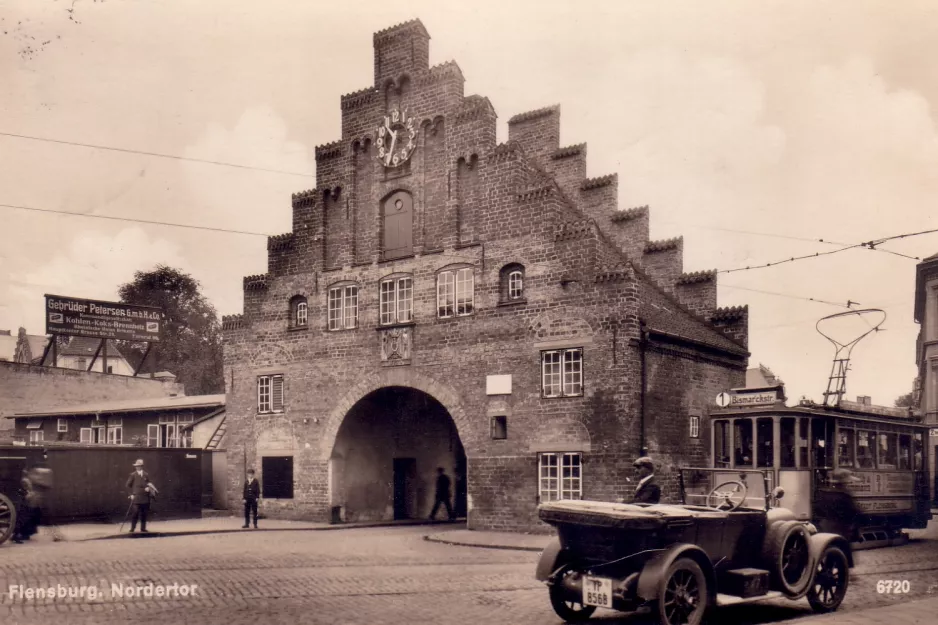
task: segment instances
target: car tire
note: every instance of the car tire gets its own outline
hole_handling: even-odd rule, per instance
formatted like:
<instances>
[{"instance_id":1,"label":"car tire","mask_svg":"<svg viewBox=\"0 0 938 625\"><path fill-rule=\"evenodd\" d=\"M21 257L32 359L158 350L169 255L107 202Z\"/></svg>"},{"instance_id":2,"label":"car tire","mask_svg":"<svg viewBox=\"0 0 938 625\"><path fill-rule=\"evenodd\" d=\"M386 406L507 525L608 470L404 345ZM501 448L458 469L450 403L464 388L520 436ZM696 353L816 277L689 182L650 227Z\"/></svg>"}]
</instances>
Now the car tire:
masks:
<instances>
[{"instance_id":1,"label":"car tire","mask_svg":"<svg viewBox=\"0 0 938 625\"><path fill-rule=\"evenodd\" d=\"M549 594L551 605L557 615L567 623L577 623L588 620L595 611L596 607L585 605L579 602L572 601L566 597L563 589L562 578L573 573L573 571L567 571L562 574L561 579L549 586Z\"/></svg>"},{"instance_id":2,"label":"car tire","mask_svg":"<svg viewBox=\"0 0 938 625\"><path fill-rule=\"evenodd\" d=\"M660 625L700 625L709 606L709 591L705 574L699 564L691 558L684 557L678 559L669 566L659 583L656 611Z\"/></svg>"},{"instance_id":3,"label":"car tire","mask_svg":"<svg viewBox=\"0 0 938 625\"><path fill-rule=\"evenodd\" d=\"M770 574L771 586L790 596L800 595L807 589L812 577L811 572L809 546L809 535L804 525L797 521L784 521L770 528L763 545L763 556Z\"/></svg>"},{"instance_id":4,"label":"car tire","mask_svg":"<svg viewBox=\"0 0 938 625\"><path fill-rule=\"evenodd\" d=\"M841 549L835 546L828 546L822 553L817 562L807 596L809 603L814 611L818 613L833 612L839 607L845 597L849 581L849 566L847 557Z\"/></svg>"}]
</instances>

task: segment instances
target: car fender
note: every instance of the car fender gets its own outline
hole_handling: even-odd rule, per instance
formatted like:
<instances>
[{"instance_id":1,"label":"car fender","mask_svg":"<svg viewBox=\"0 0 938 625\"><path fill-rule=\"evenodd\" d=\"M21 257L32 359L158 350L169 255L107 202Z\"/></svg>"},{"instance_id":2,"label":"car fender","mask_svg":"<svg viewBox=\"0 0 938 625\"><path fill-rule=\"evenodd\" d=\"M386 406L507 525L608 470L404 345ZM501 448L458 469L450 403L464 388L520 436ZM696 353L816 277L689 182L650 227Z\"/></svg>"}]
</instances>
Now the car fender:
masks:
<instances>
[{"instance_id":1,"label":"car fender","mask_svg":"<svg viewBox=\"0 0 938 625\"><path fill-rule=\"evenodd\" d=\"M547 581L551 574L559 568L562 563L561 557L562 547L558 538L554 536L541 553L536 569L535 578L539 581Z\"/></svg>"},{"instance_id":2,"label":"car fender","mask_svg":"<svg viewBox=\"0 0 938 625\"><path fill-rule=\"evenodd\" d=\"M636 593L639 598L646 602L658 599L658 587L661 579L673 562L683 557L688 557L693 559L699 564L707 579L708 593L712 599L716 594L716 580L712 564L706 553L698 546L691 544L676 544L655 556L645 563L639 576Z\"/></svg>"},{"instance_id":3,"label":"car fender","mask_svg":"<svg viewBox=\"0 0 938 625\"><path fill-rule=\"evenodd\" d=\"M829 533L818 533L809 536L809 548L810 560L813 566L816 566L823 551L830 545L836 546L842 550L846 556L849 567L854 568L854 562L852 552L849 541L839 534Z\"/></svg>"}]
</instances>

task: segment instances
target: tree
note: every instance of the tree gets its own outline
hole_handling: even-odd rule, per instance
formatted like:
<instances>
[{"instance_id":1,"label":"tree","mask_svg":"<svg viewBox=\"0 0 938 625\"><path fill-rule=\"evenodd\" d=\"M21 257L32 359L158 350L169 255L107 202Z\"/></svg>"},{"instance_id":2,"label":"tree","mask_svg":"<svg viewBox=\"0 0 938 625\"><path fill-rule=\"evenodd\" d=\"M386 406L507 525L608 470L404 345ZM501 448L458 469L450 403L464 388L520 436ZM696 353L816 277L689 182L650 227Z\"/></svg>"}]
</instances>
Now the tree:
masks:
<instances>
[{"instance_id":1,"label":"tree","mask_svg":"<svg viewBox=\"0 0 938 625\"><path fill-rule=\"evenodd\" d=\"M913 400L913 392L910 392L901 396L896 399L894 403L896 407L914 407Z\"/></svg>"},{"instance_id":2,"label":"tree","mask_svg":"<svg viewBox=\"0 0 938 625\"><path fill-rule=\"evenodd\" d=\"M135 271L133 281L120 286L118 291L122 303L162 308L163 324L160 342L153 344L144 364L145 372L169 371L177 377L177 381L184 385L187 395L207 394L224 392L221 329L216 310L200 292L200 283L189 275L170 267L158 265L153 271ZM146 348L145 344L132 343L120 345L135 367L139 364Z\"/></svg>"}]
</instances>

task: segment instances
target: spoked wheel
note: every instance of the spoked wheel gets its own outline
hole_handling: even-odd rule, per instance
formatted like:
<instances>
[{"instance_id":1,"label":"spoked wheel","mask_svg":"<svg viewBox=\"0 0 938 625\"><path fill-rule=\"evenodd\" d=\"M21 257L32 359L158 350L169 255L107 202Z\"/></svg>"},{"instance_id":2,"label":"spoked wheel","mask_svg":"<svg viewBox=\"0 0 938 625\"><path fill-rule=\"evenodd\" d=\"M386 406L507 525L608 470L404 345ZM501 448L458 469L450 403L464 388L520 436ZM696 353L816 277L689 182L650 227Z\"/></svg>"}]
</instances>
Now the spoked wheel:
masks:
<instances>
[{"instance_id":1,"label":"spoked wheel","mask_svg":"<svg viewBox=\"0 0 938 625\"><path fill-rule=\"evenodd\" d=\"M766 560L772 563L771 572L774 586L790 596L796 596L804 592L810 582L811 571L808 542L808 534L803 524L796 521L788 521L772 527L766 538L764 550Z\"/></svg>"},{"instance_id":2,"label":"spoked wheel","mask_svg":"<svg viewBox=\"0 0 938 625\"><path fill-rule=\"evenodd\" d=\"M700 625L708 605L708 591L706 578L700 566L694 561L688 558L680 558L671 565L660 583L657 606L660 625Z\"/></svg>"},{"instance_id":3,"label":"spoked wheel","mask_svg":"<svg viewBox=\"0 0 938 625\"><path fill-rule=\"evenodd\" d=\"M8 540L12 535L16 526L16 510L11 500L4 495L0 493L0 545Z\"/></svg>"},{"instance_id":4,"label":"spoked wheel","mask_svg":"<svg viewBox=\"0 0 938 625\"><path fill-rule=\"evenodd\" d=\"M819 559L813 580L807 595L808 600L813 610L819 613L831 612L837 609L844 599L847 590L849 577L848 561L843 551L836 547L831 546L826 548Z\"/></svg>"},{"instance_id":5,"label":"spoked wheel","mask_svg":"<svg viewBox=\"0 0 938 625\"><path fill-rule=\"evenodd\" d=\"M580 602L572 601L564 595L562 579L575 573L572 571L566 571L557 582L549 587L549 594L552 607L557 615L566 622L572 623L576 623L584 621L590 618L595 611L595 606L587 606Z\"/></svg>"}]
</instances>

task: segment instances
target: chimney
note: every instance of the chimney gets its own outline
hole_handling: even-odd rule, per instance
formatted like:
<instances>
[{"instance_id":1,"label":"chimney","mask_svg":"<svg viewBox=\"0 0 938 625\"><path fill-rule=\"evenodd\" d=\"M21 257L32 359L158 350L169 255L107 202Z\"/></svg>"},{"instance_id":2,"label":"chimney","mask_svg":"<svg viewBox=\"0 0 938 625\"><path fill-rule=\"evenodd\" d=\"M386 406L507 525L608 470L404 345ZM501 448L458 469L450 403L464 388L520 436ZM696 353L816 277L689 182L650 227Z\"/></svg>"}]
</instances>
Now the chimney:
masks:
<instances>
[{"instance_id":1,"label":"chimney","mask_svg":"<svg viewBox=\"0 0 938 625\"><path fill-rule=\"evenodd\" d=\"M872 404L871 400L871 396L857 396L857 403L866 406L871 406Z\"/></svg>"}]
</instances>

